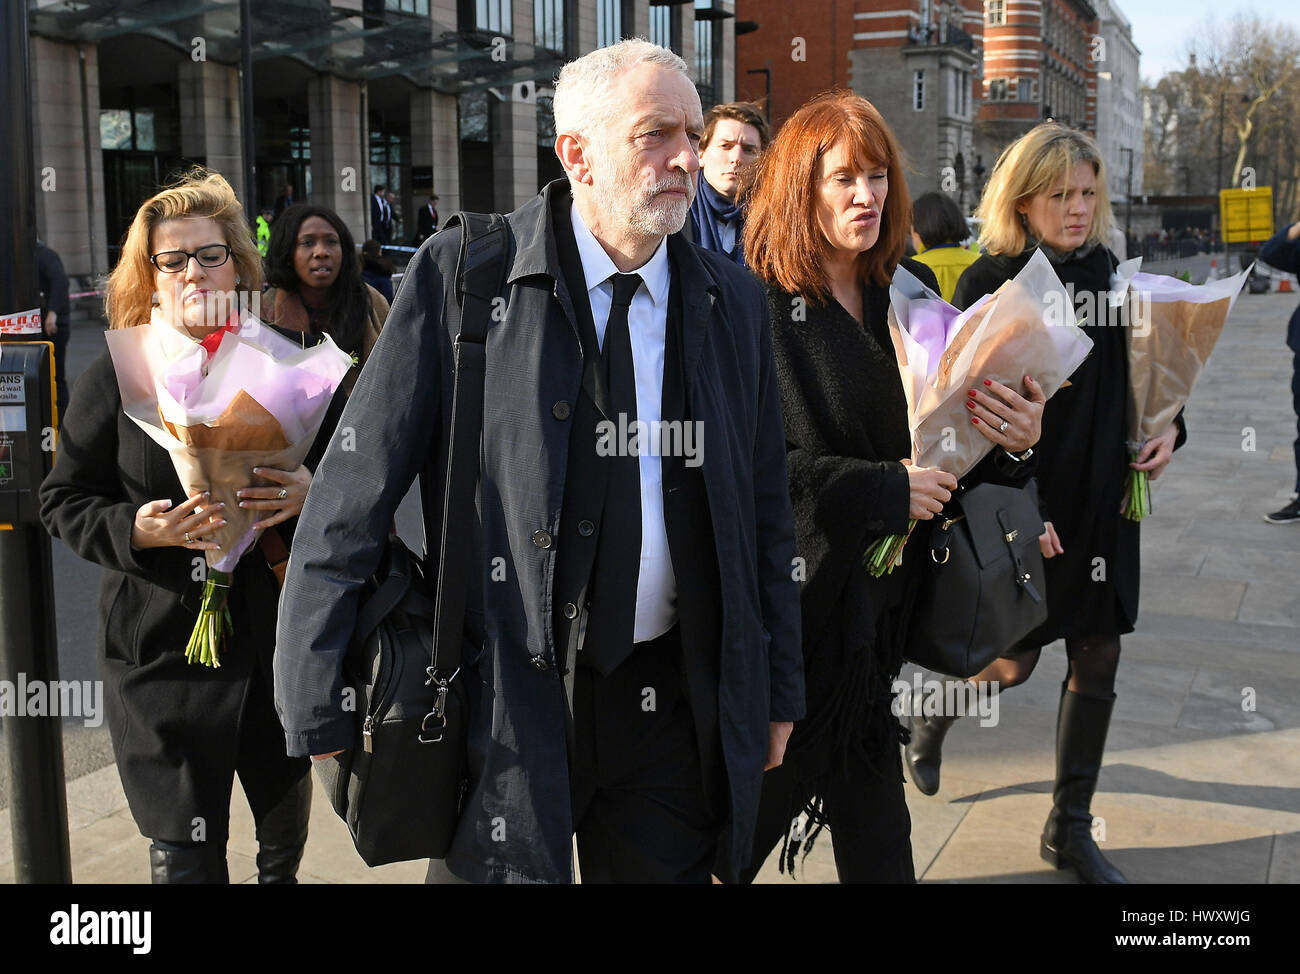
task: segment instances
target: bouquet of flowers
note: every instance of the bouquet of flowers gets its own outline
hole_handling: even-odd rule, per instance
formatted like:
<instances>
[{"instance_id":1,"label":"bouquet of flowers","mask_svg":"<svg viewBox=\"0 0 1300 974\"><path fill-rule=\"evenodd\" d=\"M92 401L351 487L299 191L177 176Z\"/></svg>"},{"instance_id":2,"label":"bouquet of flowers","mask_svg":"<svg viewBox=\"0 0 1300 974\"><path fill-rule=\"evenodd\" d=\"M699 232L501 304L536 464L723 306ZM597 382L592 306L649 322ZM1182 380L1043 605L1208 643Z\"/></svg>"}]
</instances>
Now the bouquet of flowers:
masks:
<instances>
[{"instance_id":1,"label":"bouquet of flowers","mask_svg":"<svg viewBox=\"0 0 1300 974\"><path fill-rule=\"evenodd\" d=\"M1091 351L1092 342L1077 325L1072 301L1045 255L1036 251L1019 274L960 312L900 266L895 272L890 289L891 305L888 322L907 402L912 444L912 463L919 467L937 467L960 479L980 462L995 445L969 423L965 391L988 378L1019 390L1026 374L1032 375L1050 399ZM864 566L878 578L898 564L914 523L913 519L906 535L885 536L872 543L864 557Z\"/></svg>"},{"instance_id":2,"label":"bouquet of flowers","mask_svg":"<svg viewBox=\"0 0 1300 974\"><path fill-rule=\"evenodd\" d=\"M296 470L308 453L333 396L353 361L328 338L307 349L281 336L247 312L230 330L214 333L216 340L198 343L163 320L156 310L149 324L106 332L125 413L169 454L186 495L208 490L214 503L223 501L225 525L210 536L221 548L206 552L208 568L199 616L187 648L187 660L216 667L232 622L226 605L231 576L240 557L257 542L259 512L238 507L237 489L272 484L252 474L253 466Z\"/></svg>"},{"instance_id":3,"label":"bouquet of flowers","mask_svg":"<svg viewBox=\"0 0 1300 974\"><path fill-rule=\"evenodd\" d=\"M1134 461L1146 442L1166 430L1186 404L1195 383L1205 365L1251 268L1243 269L1238 275L1197 285L1173 277L1138 272L1142 258L1135 258L1117 268L1118 287L1111 290L1131 302L1128 334L1129 386L1127 447ZM1124 517L1140 522L1152 509L1148 471L1129 469L1122 507Z\"/></svg>"}]
</instances>

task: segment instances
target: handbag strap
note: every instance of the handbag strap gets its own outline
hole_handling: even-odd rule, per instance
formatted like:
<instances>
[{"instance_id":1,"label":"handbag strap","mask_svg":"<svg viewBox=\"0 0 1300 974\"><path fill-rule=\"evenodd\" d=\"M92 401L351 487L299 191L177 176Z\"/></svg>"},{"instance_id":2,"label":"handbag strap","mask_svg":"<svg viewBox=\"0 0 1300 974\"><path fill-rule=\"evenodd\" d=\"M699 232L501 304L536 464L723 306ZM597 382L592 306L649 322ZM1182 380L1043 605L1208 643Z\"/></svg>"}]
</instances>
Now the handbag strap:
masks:
<instances>
[{"instance_id":1,"label":"handbag strap","mask_svg":"<svg viewBox=\"0 0 1300 974\"><path fill-rule=\"evenodd\" d=\"M492 300L501 295L512 237L502 214L455 213L444 228L457 224L462 228L455 280L455 300L447 304L448 319L457 335L454 344L455 377L444 490L435 600L435 635L428 682L439 685L439 703L460 665L466 600L472 523L471 516L479 473L479 458L484 409L485 344L492 317Z\"/></svg>"},{"instance_id":2,"label":"handbag strap","mask_svg":"<svg viewBox=\"0 0 1300 974\"><path fill-rule=\"evenodd\" d=\"M1012 526L1009 513L1004 509L999 509L996 515L999 526L1002 530L1002 537L1007 546L1015 568L1015 581L1036 604L1041 603L1041 597L1032 583L1031 574L1025 566L1019 548L1015 543L1019 531Z\"/></svg>"}]
</instances>

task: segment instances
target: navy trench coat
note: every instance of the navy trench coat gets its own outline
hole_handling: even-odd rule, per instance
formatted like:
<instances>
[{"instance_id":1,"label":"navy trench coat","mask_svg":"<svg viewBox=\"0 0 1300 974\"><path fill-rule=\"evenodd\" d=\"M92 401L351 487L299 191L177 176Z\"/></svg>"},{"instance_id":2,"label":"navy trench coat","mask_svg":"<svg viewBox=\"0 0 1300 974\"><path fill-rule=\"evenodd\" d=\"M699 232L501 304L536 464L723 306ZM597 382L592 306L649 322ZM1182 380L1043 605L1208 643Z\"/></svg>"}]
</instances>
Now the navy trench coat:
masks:
<instances>
[{"instance_id":1,"label":"navy trench coat","mask_svg":"<svg viewBox=\"0 0 1300 974\"><path fill-rule=\"evenodd\" d=\"M570 432L567 408L579 398L583 366L579 333L556 250L551 217L554 194L570 195L562 179L507 217L517 243L507 275L505 316L489 329L478 511L459 512L476 520L467 630L485 634L476 663L461 669L472 701L468 739L471 785L446 864L456 876L474 882L572 882L573 875L565 700L556 661L552 591ZM748 862L771 721L795 721L805 714L793 524L786 477L786 449L764 293L750 273L673 235L668 242L681 279L686 373L691 416L704 424L703 471L721 577L723 627L719 661L718 722L730 802L729 820L719 839L718 872L727 880ZM320 754L352 745L357 714L343 712L341 664L355 620L359 587L375 569L396 508L419 472L444 452L452 392L452 336L444 313L459 244L458 227L430 237L413 258L384 329L346 407L300 518L281 607L275 663L276 700L291 754ZM422 493L428 536L440 532L441 485Z\"/></svg>"}]
</instances>

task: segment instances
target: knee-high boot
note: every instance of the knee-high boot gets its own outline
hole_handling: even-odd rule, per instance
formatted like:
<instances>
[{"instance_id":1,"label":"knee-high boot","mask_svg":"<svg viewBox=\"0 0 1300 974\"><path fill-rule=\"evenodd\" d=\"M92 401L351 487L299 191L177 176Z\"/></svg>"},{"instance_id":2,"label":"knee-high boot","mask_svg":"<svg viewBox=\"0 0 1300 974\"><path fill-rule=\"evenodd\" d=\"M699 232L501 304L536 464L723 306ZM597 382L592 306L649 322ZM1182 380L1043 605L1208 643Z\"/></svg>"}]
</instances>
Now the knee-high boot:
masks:
<instances>
[{"instance_id":1,"label":"knee-high boot","mask_svg":"<svg viewBox=\"0 0 1300 974\"><path fill-rule=\"evenodd\" d=\"M1057 724L1057 768L1053 807L1043 831L1040 848L1043 859L1058 868L1074 867L1082 883L1117 884L1128 883L1124 875L1103 857L1091 835L1092 816L1090 805L1096 787L1115 695L1107 699L1088 696L1066 689L1062 695Z\"/></svg>"},{"instance_id":2,"label":"knee-high boot","mask_svg":"<svg viewBox=\"0 0 1300 974\"><path fill-rule=\"evenodd\" d=\"M192 845L182 845L154 840L149 851L152 884L230 884L224 843L208 842Z\"/></svg>"},{"instance_id":3,"label":"knee-high boot","mask_svg":"<svg viewBox=\"0 0 1300 974\"><path fill-rule=\"evenodd\" d=\"M257 862L259 884L295 884L296 874L306 843L311 803L311 775L307 772L298 782L288 789L282 799L256 823L256 836L259 847Z\"/></svg>"}]
</instances>

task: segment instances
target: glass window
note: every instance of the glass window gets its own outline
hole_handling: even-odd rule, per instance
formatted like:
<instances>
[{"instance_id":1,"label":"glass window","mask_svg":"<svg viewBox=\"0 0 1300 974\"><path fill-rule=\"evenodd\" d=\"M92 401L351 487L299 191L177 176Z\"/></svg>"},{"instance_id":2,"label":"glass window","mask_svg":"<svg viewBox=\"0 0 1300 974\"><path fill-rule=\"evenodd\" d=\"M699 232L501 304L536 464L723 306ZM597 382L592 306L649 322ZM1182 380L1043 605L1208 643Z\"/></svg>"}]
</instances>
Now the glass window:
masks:
<instances>
[{"instance_id":1,"label":"glass window","mask_svg":"<svg viewBox=\"0 0 1300 974\"><path fill-rule=\"evenodd\" d=\"M674 50L674 43L672 16L675 8L660 6L649 7L649 40L656 45Z\"/></svg>"},{"instance_id":2,"label":"glass window","mask_svg":"<svg viewBox=\"0 0 1300 974\"><path fill-rule=\"evenodd\" d=\"M596 6L597 20L597 47L609 46L618 42L622 37L622 8L621 0L597 0Z\"/></svg>"},{"instance_id":3,"label":"glass window","mask_svg":"<svg viewBox=\"0 0 1300 974\"><path fill-rule=\"evenodd\" d=\"M534 42L537 47L560 54L565 53L566 45L564 12L565 0L534 0Z\"/></svg>"},{"instance_id":4,"label":"glass window","mask_svg":"<svg viewBox=\"0 0 1300 974\"><path fill-rule=\"evenodd\" d=\"M1033 97L1033 84L1032 79L1022 78L1017 81L1017 98L1022 101L1030 101Z\"/></svg>"},{"instance_id":5,"label":"glass window","mask_svg":"<svg viewBox=\"0 0 1300 974\"><path fill-rule=\"evenodd\" d=\"M1004 0L985 0L985 24L991 26L1000 26L1005 24L1005 17Z\"/></svg>"},{"instance_id":6,"label":"glass window","mask_svg":"<svg viewBox=\"0 0 1300 974\"><path fill-rule=\"evenodd\" d=\"M132 132L131 113L129 109L102 109L99 116L102 150L128 150L132 148Z\"/></svg>"},{"instance_id":7,"label":"glass window","mask_svg":"<svg viewBox=\"0 0 1300 974\"><path fill-rule=\"evenodd\" d=\"M511 0L474 0L474 29L488 31L502 35L512 35L512 23Z\"/></svg>"}]
</instances>

